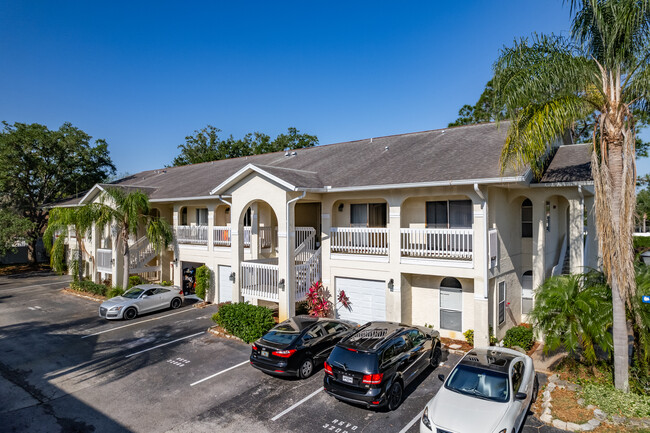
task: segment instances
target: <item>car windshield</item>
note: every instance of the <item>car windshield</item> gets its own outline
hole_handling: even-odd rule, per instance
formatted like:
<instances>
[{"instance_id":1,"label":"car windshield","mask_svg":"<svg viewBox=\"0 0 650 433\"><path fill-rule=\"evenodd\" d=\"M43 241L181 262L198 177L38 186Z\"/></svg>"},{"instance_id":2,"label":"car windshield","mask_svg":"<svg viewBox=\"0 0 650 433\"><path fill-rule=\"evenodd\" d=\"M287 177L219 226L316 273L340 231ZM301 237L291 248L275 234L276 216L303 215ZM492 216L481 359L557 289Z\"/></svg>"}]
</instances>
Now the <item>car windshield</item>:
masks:
<instances>
[{"instance_id":1,"label":"car windshield","mask_svg":"<svg viewBox=\"0 0 650 433\"><path fill-rule=\"evenodd\" d=\"M283 323L278 325L272 329L266 334L262 338L263 340L274 343L281 344L289 344L295 341L300 334L300 331L295 328L288 323Z\"/></svg>"},{"instance_id":2,"label":"car windshield","mask_svg":"<svg viewBox=\"0 0 650 433\"><path fill-rule=\"evenodd\" d=\"M143 289L134 287L125 292L122 296L126 298L135 299L139 297L144 291Z\"/></svg>"},{"instance_id":3,"label":"car windshield","mask_svg":"<svg viewBox=\"0 0 650 433\"><path fill-rule=\"evenodd\" d=\"M508 377L506 374L484 369L461 364L456 367L449 377L445 385L446 388L452 391L479 398L500 402L507 402L509 398L509 390Z\"/></svg>"}]
</instances>

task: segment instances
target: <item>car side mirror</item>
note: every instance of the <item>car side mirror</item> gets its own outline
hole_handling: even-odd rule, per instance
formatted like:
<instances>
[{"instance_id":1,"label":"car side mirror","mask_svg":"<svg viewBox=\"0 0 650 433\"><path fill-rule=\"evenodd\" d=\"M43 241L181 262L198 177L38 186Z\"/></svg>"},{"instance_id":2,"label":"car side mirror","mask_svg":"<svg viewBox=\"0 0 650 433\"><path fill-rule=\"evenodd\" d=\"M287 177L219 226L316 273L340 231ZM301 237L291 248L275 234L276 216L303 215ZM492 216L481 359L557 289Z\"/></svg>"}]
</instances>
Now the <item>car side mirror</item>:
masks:
<instances>
[{"instance_id":1,"label":"car side mirror","mask_svg":"<svg viewBox=\"0 0 650 433\"><path fill-rule=\"evenodd\" d=\"M143 299L148 297L148 295L143 295L142 298Z\"/></svg>"},{"instance_id":2,"label":"car side mirror","mask_svg":"<svg viewBox=\"0 0 650 433\"><path fill-rule=\"evenodd\" d=\"M445 376L443 374L439 374L438 376L439 380L443 381L445 380Z\"/></svg>"},{"instance_id":3,"label":"car side mirror","mask_svg":"<svg viewBox=\"0 0 650 433\"><path fill-rule=\"evenodd\" d=\"M515 395L515 399L518 400L525 400L527 398L527 394L522 392L517 392Z\"/></svg>"}]
</instances>

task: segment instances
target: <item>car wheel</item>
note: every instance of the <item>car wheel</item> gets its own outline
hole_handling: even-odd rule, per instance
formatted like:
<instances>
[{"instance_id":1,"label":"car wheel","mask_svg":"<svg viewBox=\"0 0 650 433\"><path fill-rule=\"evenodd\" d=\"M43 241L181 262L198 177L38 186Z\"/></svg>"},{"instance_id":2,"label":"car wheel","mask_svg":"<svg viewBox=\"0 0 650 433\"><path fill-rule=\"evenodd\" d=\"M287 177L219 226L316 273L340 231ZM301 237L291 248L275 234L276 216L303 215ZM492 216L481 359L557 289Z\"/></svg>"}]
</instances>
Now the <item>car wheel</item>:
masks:
<instances>
[{"instance_id":1,"label":"car wheel","mask_svg":"<svg viewBox=\"0 0 650 433\"><path fill-rule=\"evenodd\" d=\"M308 378L313 373L314 367L313 361L309 358L306 358L300 365L299 369L298 370L298 377L302 379Z\"/></svg>"},{"instance_id":2,"label":"car wheel","mask_svg":"<svg viewBox=\"0 0 650 433\"><path fill-rule=\"evenodd\" d=\"M535 374L533 391L533 395L531 400L531 404L535 403L536 400L538 395L539 389L539 384L538 379L536 373Z\"/></svg>"},{"instance_id":3,"label":"car wheel","mask_svg":"<svg viewBox=\"0 0 650 433\"><path fill-rule=\"evenodd\" d=\"M123 318L126 320L130 320L134 319L137 315L137 311L135 308L131 307L125 310L123 314Z\"/></svg>"},{"instance_id":4,"label":"car wheel","mask_svg":"<svg viewBox=\"0 0 650 433\"><path fill-rule=\"evenodd\" d=\"M430 360L430 364L434 369L438 367L440 363L442 357L442 353L440 347L440 345L436 345L436 346L431 356Z\"/></svg>"},{"instance_id":5,"label":"car wheel","mask_svg":"<svg viewBox=\"0 0 650 433\"><path fill-rule=\"evenodd\" d=\"M392 385L389 391L388 396L388 410L392 411L398 408L401 403L403 396L403 389L402 385L400 381L395 381Z\"/></svg>"},{"instance_id":6,"label":"car wheel","mask_svg":"<svg viewBox=\"0 0 650 433\"><path fill-rule=\"evenodd\" d=\"M170 306L172 309L176 309L180 307L182 304L182 300L179 298L174 298L171 302Z\"/></svg>"}]
</instances>

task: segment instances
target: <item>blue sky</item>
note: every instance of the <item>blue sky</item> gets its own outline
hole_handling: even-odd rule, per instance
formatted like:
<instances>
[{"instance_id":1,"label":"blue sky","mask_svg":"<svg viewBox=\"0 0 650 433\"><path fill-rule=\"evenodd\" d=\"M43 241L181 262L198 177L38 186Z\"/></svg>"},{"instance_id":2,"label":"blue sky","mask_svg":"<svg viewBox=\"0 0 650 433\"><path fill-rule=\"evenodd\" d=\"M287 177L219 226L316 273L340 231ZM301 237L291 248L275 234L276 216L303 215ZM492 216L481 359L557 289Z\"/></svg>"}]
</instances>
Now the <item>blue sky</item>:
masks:
<instances>
[{"instance_id":1,"label":"blue sky","mask_svg":"<svg viewBox=\"0 0 650 433\"><path fill-rule=\"evenodd\" d=\"M454 2L422 1L302 1L288 2L142 2L5 1L0 4L0 120L43 123L54 130L67 120L96 138L105 138L118 171L133 173L170 164L187 135L209 123L238 138L248 132L259 131L274 136L292 126L319 137L321 144L444 127L455 118L461 105L475 103L488 79L500 48L534 32L568 34L570 22L569 9L559 0L546 1ZM639 161L639 174L650 172L650 162Z\"/></svg>"}]
</instances>

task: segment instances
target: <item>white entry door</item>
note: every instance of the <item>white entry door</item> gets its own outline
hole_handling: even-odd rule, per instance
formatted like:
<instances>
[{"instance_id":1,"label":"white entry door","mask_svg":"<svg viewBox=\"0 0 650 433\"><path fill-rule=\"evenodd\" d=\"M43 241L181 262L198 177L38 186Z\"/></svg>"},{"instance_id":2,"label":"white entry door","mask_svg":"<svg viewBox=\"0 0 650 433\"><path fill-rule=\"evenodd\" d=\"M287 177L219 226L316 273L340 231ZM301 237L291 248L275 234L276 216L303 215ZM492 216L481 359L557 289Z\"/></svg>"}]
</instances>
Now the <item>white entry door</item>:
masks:
<instances>
[{"instance_id":1,"label":"white entry door","mask_svg":"<svg viewBox=\"0 0 650 433\"><path fill-rule=\"evenodd\" d=\"M369 280L335 277L335 284L337 293L344 290L351 303L352 312L341 306L337 311L339 318L356 322L361 325L371 321L382 321L386 320L386 282L382 280Z\"/></svg>"},{"instance_id":2,"label":"white entry door","mask_svg":"<svg viewBox=\"0 0 650 433\"><path fill-rule=\"evenodd\" d=\"M223 266L219 265L218 268L219 276L218 280L219 288L219 296L218 301L219 303L232 301L232 282L230 281L231 267L229 266Z\"/></svg>"}]
</instances>

